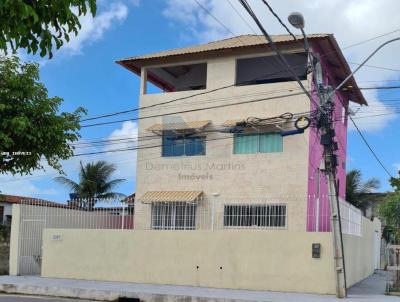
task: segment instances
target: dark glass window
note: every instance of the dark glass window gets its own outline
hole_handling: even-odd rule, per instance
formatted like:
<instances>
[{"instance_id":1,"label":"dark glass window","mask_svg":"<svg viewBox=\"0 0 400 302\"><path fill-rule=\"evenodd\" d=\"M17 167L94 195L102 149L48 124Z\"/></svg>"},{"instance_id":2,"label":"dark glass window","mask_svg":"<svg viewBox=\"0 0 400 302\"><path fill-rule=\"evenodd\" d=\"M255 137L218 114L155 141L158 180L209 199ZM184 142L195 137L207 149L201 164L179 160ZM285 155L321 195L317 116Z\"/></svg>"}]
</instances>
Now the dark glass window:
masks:
<instances>
[{"instance_id":1,"label":"dark glass window","mask_svg":"<svg viewBox=\"0 0 400 302\"><path fill-rule=\"evenodd\" d=\"M184 156L188 156L205 155L205 137L186 137L173 134L164 133L162 140L162 156L165 157Z\"/></svg>"},{"instance_id":2,"label":"dark glass window","mask_svg":"<svg viewBox=\"0 0 400 302\"><path fill-rule=\"evenodd\" d=\"M280 59L276 56L266 56L262 57L237 59L236 70L236 85L249 85L280 82L294 81L292 74L280 63ZM306 53L297 53L293 54L285 54L284 57L295 73L301 80L306 80L307 76L307 62L308 58Z\"/></svg>"}]
</instances>

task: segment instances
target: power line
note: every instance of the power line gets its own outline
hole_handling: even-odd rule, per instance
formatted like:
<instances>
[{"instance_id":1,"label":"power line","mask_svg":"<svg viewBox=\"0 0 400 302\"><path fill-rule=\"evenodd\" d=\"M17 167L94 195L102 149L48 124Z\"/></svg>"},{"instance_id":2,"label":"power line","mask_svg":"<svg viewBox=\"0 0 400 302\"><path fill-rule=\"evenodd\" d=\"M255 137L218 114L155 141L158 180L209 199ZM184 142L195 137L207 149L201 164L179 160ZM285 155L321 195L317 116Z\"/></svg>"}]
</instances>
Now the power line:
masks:
<instances>
[{"instance_id":1,"label":"power line","mask_svg":"<svg viewBox=\"0 0 400 302\"><path fill-rule=\"evenodd\" d=\"M390 32L385 33L377 36L375 36L369 39L362 41L346 46L342 48L343 50L357 46L364 44L377 39L400 31L400 29L397 29Z\"/></svg>"},{"instance_id":2,"label":"power line","mask_svg":"<svg viewBox=\"0 0 400 302\"><path fill-rule=\"evenodd\" d=\"M275 44L272 39L263 26L249 5L246 0L239 0L242 5L246 10L255 22L267 40L268 44L277 55L279 57L280 61L278 60L279 63L283 65L296 81L307 96L310 100L311 102L316 104L317 108L319 108L319 106L312 98L310 94L306 89L299 78L297 74L296 74L288 63L286 59L282 54Z\"/></svg>"},{"instance_id":3,"label":"power line","mask_svg":"<svg viewBox=\"0 0 400 302\"><path fill-rule=\"evenodd\" d=\"M267 7L272 14L284 28L293 38L296 41L298 41L297 37L292 33L286 25L281 19L275 12L266 0L262 0L262 1Z\"/></svg>"},{"instance_id":4,"label":"power line","mask_svg":"<svg viewBox=\"0 0 400 302\"><path fill-rule=\"evenodd\" d=\"M81 122L92 120L124 114L146 109L175 102L181 100L192 98L196 96L207 94L220 90L226 89L237 85L237 82L235 84L224 86L214 89L183 97L160 103L142 107L135 108L108 114L99 115L91 118L81 119ZM396 30L379 36L377 36L364 41L359 42L356 44L359 45L371 41L383 36L399 31L400 30ZM394 69L385 67L370 65L363 65L367 67L392 71L399 72L399 69ZM257 34L255 30L251 28L250 25L231 3L230 0L228 0L230 5L241 18L250 28L253 32ZM324 57L338 52L334 50L326 53L320 57ZM250 83L258 78L240 83L241 84ZM347 49L357 45L349 45L349 46L342 48ZM355 65L360 65L359 63L351 62L347 63ZM277 74L285 70L285 68L275 73ZM265 75L265 77L269 76L274 75L274 72L273 74ZM205 10L210 14L209 10ZM213 18L217 18L214 16L213 14ZM221 21L217 23L222 23ZM239 38L240 37L234 37Z\"/></svg>"},{"instance_id":5,"label":"power line","mask_svg":"<svg viewBox=\"0 0 400 302\"><path fill-rule=\"evenodd\" d=\"M196 0L192 0L202 9L210 16L220 25L228 32L234 36L234 37L237 35L234 33L217 18L204 6L198 1ZM239 37L236 37L239 40L244 44L246 44L242 41L241 41Z\"/></svg>"},{"instance_id":6,"label":"power line","mask_svg":"<svg viewBox=\"0 0 400 302\"><path fill-rule=\"evenodd\" d=\"M272 76L279 74L286 69L280 69L282 70L275 71L253 79L240 82L216 88L210 90L204 91L186 96L177 98L170 100L154 104L135 108L127 110L100 115L93 117L79 120L82 122L86 121L99 119L101 118L114 116L122 114L134 112L156 107L188 99L222 90L240 85L250 84L257 80L260 80ZM303 65L298 65L294 67L302 66Z\"/></svg>"},{"instance_id":7,"label":"power line","mask_svg":"<svg viewBox=\"0 0 400 302\"><path fill-rule=\"evenodd\" d=\"M220 108L245 104L258 102L263 101L289 97L296 96L304 94L304 92L300 92L296 93L288 94L284 95L280 95L266 98L257 99L246 101L227 104L217 105L213 106L194 109L185 110L174 112L154 115L134 118L114 121L97 123L93 124L85 125L81 126L81 128L91 127L95 126L106 125L124 122L129 121L134 121L151 118L158 117L168 116L177 114L193 112Z\"/></svg>"},{"instance_id":8,"label":"power line","mask_svg":"<svg viewBox=\"0 0 400 302\"><path fill-rule=\"evenodd\" d=\"M372 148L359 128L351 116L349 114L349 117L357 131L368 148L380 165L384 170L391 179L393 177L389 171L385 166L376 153Z\"/></svg>"},{"instance_id":9,"label":"power line","mask_svg":"<svg viewBox=\"0 0 400 302\"><path fill-rule=\"evenodd\" d=\"M387 90L396 89L400 89L400 86L378 86L374 87L361 87L358 89L363 90Z\"/></svg>"},{"instance_id":10,"label":"power line","mask_svg":"<svg viewBox=\"0 0 400 302\"><path fill-rule=\"evenodd\" d=\"M362 139L375 158L381 166L389 176L390 177L392 177L388 169L384 166L382 162L370 145L361 131L351 116L350 114L349 117ZM387 86L385 87L381 87L359 88L362 89L395 89L400 88L400 86ZM286 25L282 24L282 23L279 17L275 13L265 0L262 0L267 6L273 14L279 21L285 29L287 29ZM246 0L239 0L245 8L246 8L245 4ZM254 20L256 21L260 28L259 21ZM248 7L247 10L249 11ZM261 28L260 29L263 31Z\"/></svg>"},{"instance_id":11,"label":"power line","mask_svg":"<svg viewBox=\"0 0 400 302\"><path fill-rule=\"evenodd\" d=\"M227 0L228 3L231 7L242 20L253 33L258 34L257 32L251 25L235 7L231 2L231 0Z\"/></svg>"}]
</instances>

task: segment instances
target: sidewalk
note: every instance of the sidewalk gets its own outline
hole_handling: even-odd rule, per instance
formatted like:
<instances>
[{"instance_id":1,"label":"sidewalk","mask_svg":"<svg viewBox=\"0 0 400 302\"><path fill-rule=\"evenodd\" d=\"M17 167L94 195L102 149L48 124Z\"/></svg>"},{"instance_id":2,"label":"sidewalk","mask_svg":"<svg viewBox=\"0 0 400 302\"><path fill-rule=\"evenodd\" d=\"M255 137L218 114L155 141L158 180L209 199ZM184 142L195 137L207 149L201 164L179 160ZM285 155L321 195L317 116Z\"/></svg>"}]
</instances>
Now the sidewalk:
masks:
<instances>
[{"instance_id":1,"label":"sidewalk","mask_svg":"<svg viewBox=\"0 0 400 302\"><path fill-rule=\"evenodd\" d=\"M119 297L124 297L137 298L142 301L159 302L166 301L170 302L177 301L193 302L216 301L260 301L277 302L290 301L297 302L338 301L335 296L327 295L322 295L257 291L207 288L184 286L141 284L128 283L62 279L21 276L16 277L12 276L0 276L0 292L12 294L24 294L73 298L104 301L110 301L115 300ZM366 301L370 302L393 301L399 301L399 297L389 296L384 296L385 281L385 277L382 272L378 272L353 287L349 291L349 297L344 301L353 302Z\"/></svg>"}]
</instances>

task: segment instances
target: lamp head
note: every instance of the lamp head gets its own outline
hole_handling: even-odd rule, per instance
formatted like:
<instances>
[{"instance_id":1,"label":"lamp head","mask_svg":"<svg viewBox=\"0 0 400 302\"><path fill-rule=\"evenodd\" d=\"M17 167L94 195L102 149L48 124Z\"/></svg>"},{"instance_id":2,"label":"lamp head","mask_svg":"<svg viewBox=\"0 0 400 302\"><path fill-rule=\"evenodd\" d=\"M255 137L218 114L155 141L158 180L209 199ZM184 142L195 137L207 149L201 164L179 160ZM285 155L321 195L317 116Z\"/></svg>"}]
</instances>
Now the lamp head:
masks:
<instances>
[{"instance_id":1,"label":"lamp head","mask_svg":"<svg viewBox=\"0 0 400 302\"><path fill-rule=\"evenodd\" d=\"M298 29L303 29L305 25L305 23L304 18L302 14L298 12L293 12L288 16L288 20L290 24L294 27Z\"/></svg>"}]
</instances>

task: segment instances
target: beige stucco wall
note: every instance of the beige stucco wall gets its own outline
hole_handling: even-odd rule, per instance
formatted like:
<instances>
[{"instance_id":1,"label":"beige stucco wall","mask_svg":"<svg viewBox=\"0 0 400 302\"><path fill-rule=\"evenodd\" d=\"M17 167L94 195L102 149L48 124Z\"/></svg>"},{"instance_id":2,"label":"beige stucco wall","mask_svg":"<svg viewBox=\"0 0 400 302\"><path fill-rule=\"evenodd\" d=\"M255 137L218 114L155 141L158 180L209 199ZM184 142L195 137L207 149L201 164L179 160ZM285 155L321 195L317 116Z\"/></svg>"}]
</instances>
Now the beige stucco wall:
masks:
<instances>
[{"instance_id":1,"label":"beige stucco wall","mask_svg":"<svg viewBox=\"0 0 400 302\"><path fill-rule=\"evenodd\" d=\"M12 220L11 224L10 245L9 270L9 274L14 276L18 274L18 261L20 245L19 246L20 226L20 205L16 204L15 203L12 207Z\"/></svg>"},{"instance_id":2,"label":"beige stucco wall","mask_svg":"<svg viewBox=\"0 0 400 302\"><path fill-rule=\"evenodd\" d=\"M358 236L343 234L343 241L345 253L346 276L347 282L347 286L349 287L371 275L374 272L376 252L377 249L375 248L376 240L375 233L378 233L378 238L381 239L381 223L379 219L375 219L371 221L362 216L362 221L361 230L362 236Z\"/></svg>"},{"instance_id":3,"label":"beige stucco wall","mask_svg":"<svg viewBox=\"0 0 400 302\"><path fill-rule=\"evenodd\" d=\"M167 284L201 286L210 287L303 292L334 293L334 280L332 260L331 238L330 233L303 233L283 231L214 231L136 231L45 229L43 239L43 254L42 277L51 277ZM322 254L320 259L313 259L311 255L311 243L320 242L322 246ZM61 235L62 241L51 241L52 235Z\"/></svg>"},{"instance_id":4,"label":"beige stucco wall","mask_svg":"<svg viewBox=\"0 0 400 302\"><path fill-rule=\"evenodd\" d=\"M306 220L306 200L308 177L308 159L309 139L308 130L304 134L283 137L283 153L237 155L233 154L233 139L231 134L213 132L207 134L206 156L174 157L161 157L161 147L139 149L137 157L137 174L136 193L138 198L147 191L199 190L204 192L206 205L212 200L212 193L219 193L219 199L215 201L218 205L223 200L233 200L247 196L247 203L257 202L257 196L275 196L269 202L283 202L286 196L296 196L295 201L288 205L289 219L288 229L292 231L304 231ZM310 101L304 94L285 98L279 97L275 99L214 109L139 120L139 136L153 135L145 130L155 123L183 121L211 120L211 127L206 129L215 129L229 119L244 119L251 116L262 117L272 117L288 112L296 113L310 111ZM294 82L278 83L231 87L161 106L153 107L149 110L141 110L140 116L144 117L226 104L280 96L286 94L299 92L298 84ZM207 69L207 88L202 90L140 95L140 106L147 106L164 102L234 84L235 78L236 58L249 55L244 53L239 55L208 59ZM138 203L135 209L135 223L137 228L149 228L149 206ZM139 146L161 146L161 137L140 141ZM308 88L308 82L304 80L304 85ZM195 178L186 178L193 175ZM214 165L211 169L208 165Z\"/></svg>"}]
</instances>

